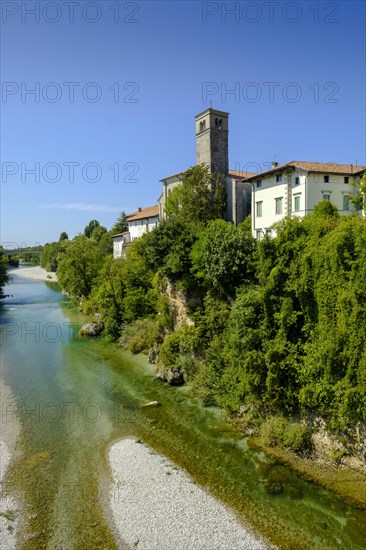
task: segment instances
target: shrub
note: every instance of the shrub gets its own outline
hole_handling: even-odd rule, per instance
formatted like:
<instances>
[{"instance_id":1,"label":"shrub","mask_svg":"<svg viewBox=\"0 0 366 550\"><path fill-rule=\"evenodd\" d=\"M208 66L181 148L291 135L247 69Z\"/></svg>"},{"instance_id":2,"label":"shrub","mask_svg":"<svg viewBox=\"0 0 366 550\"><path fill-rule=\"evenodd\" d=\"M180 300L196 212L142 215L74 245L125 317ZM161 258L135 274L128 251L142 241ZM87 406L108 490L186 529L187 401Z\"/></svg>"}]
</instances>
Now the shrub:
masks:
<instances>
[{"instance_id":1,"label":"shrub","mask_svg":"<svg viewBox=\"0 0 366 550\"><path fill-rule=\"evenodd\" d=\"M267 418L260 428L260 435L262 438L265 445L270 447L278 445L286 447L294 451L299 451L303 450L309 446L309 438L307 428L299 422L288 420L281 416L272 416Z\"/></svg>"},{"instance_id":2,"label":"shrub","mask_svg":"<svg viewBox=\"0 0 366 550\"><path fill-rule=\"evenodd\" d=\"M158 336L157 325L153 319L149 318L145 318L143 319L139 319L128 325L122 330L121 343L124 348L136 354L137 353L145 352L154 345L154 342Z\"/></svg>"}]
</instances>

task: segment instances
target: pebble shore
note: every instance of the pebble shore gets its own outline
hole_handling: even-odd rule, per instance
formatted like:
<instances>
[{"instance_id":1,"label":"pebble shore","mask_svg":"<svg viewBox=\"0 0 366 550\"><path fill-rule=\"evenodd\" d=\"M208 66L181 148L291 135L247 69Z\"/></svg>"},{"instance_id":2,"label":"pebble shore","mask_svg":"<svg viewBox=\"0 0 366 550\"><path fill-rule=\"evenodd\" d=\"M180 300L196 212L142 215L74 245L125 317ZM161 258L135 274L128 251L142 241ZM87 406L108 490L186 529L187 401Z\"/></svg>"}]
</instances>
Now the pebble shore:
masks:
<instances>
[{"instance_id":1,"label":"pebble shore","mask_svg":"<svg viewBox=\"0 0 366 550\"><path fill-rule=\"evenodd\" d=\"M14 275L18 275L25 278L36 280L40 280L52 282L57 282L57 278L56 273L47 271L43 268L39 266L32 267L23 267L11 269L8 270L7 273L10 277Z\"/></svg>"},{"instance_id":2,"label":"pebble shore","mask_svg":"<svg viewBox=\"0 0 366 550\"><path fill-rule=\"evenodd\" d=\"M6 483L6 474L13 456L20 427L18 422L11 413L8 417L4 412L7 410L7 405L13 401L13 397L9 389L1 378L0 381L0 423L1 427L0 446L0 549L12 550L16 548L17 527L19 516L17 504L13 498L8 493ZM12 410L11 406L8 410Z\"/></svg>"},{"instance_id":3,"label":"pebble shore","mask_svg":"<svg viewBox=\"0 0 366 550\"><path fill-rule=\"evenodd\" d=\"M275 548L258 535L252 532L240 522L232 511L213 497L205 490L196 484L183 470L142 442L129 438L114 444L109 451L109 459L113 481L110 497L110 507L112 511L115 527L119 535L130 547L145 550L260 550Z\"/></svg>"}]
</instances>

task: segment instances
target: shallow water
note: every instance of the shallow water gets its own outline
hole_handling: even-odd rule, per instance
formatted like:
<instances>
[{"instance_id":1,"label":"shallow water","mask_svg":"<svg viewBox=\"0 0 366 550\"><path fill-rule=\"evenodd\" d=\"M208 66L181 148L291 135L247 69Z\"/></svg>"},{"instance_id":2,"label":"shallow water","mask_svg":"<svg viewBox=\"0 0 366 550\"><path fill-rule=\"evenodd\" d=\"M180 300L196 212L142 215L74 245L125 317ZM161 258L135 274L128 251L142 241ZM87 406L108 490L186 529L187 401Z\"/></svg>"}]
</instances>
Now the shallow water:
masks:
<instances>
[{"instance_id":1,"label":"shallow water","mask_svg":"<svg viewBox=\"0 0 366 550\"><path fill-rule=\"evenodd\" d=\"M199 401L188 397L186 388L173 388L155 379L152 368L139 358L121 351L117 346L96 340L81 340L74 335L81 317L67 307L57 285L23 279L17 275L5 291L13 296L5 299L0 314L3 366L3 375L15 394L17 405L5 403L8 420L15 414L20 418L23 427L19 444L22 454L13 464L9 474L7 487L14 489L26 505L24 548L117 548L116 542L101 504L108 500L106 449L113 440L130 435L140 438L187 470L195 480L210 489L213 494L234 507L241 517L283 549L365 549L365 513L351 508L325 489L305 481L288 469L267 459L263 453L249 449L244 438L225 423L222 413L218 410L202 408ZM159 400L163 407L141 410L141 405L152 400ZM118 491L112 498L119 498Z\"/></svg>"}]
</instances>

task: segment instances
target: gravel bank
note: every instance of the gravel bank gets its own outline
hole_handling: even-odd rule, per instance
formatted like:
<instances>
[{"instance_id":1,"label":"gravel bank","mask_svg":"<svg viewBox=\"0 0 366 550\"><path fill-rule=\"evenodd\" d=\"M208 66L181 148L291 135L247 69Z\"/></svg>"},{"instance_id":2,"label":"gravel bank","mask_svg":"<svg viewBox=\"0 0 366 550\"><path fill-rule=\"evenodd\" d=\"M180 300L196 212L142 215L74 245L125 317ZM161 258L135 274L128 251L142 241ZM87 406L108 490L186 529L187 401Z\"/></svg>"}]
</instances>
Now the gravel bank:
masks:
<instances>
[{"instance_id":1,"label":"gravel bank","mask_svg":"<svg viewBox=\"0 0 366 550\"><path fill-rule=\"evenodd\" d=\"M109 451L109 458L113 479L110 501L115 526L121 538L133 548L144 550L258 550L273 548L257 534L252 533L248 528L242 525L231 510L214 498L206 491L194 483L184 471L146 445L133 439L125 439L113 445Z\"/></svg>"},{"instance_id":2,"label":"gravel bank","mask_svg":"<svg viewBox=\"0 0 366 550\"><path fill-rule=\"evenodd\" d=\"M13 397L8 387L0 379L0 427L1 425L0 436L0 549L12 550L16 548L16 544L18 515L17 505L14 499L9 496L5 480L5 476L15 449L16 442L19 431L19 424L12 413L14 409L13 402ZM6 415L6 411L11 413Z\"/></svg>"},{"instance_id":3,"label":"gravel bank","mask_svg":"<svg viewBox=\"0 0 366 550\"><path fill-rule=\"evenodd\" d=\"M47 271L43 268L39 266L33 267L23 267L11 269L7 271L9 276L18 275L22 277L31 279L36 280L40 280L53 282L57 282L57 278L56 273Z\"/></svg>"}]
</instances>

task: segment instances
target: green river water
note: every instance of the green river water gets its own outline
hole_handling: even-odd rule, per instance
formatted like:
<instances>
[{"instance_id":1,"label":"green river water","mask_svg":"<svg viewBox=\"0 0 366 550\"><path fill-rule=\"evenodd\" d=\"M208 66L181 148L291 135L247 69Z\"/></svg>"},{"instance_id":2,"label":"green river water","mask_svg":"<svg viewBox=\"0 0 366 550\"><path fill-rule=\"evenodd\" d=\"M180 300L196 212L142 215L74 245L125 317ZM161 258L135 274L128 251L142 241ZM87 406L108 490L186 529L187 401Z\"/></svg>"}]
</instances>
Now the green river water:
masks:
<instances>
[{"instance_id":1,"label":"green river water","mask_svg":"<svg viewBox=\"0 0 366 550\"><path fill-rule=\"evenodd\" d=\"M325 489L305 481L288 469L269 460L263 453L249 449L245 439L226 424L220 411L203 408L198 401L188 396L186 388L173 388L155 379L153 370L145 360L122 351L116 345L96 340L83 340L75 336L79 315L68 306L57 285L21 278L21 269L4 291L11 295L4 300L0 312L3 377L12 390L16 402L4 403L9 421L15 414L22 424L17 448L21 451L14 460L7 475L6 487L16 495L22 506L22 549L58 549L125 548L114 536L108 507L109 493L108 446L114 441L127 436L140 438L187 470L196 481L210 490L212 494L233 507L244 521L281 548L293 550L310 549L365 549L365 512L352 508ZM284 489L281 494L271 495L265 490L269 479L280 480ZM141 404L157 399L163 406L155 409L142 409Z\"/></svg>"}]
</instances>

